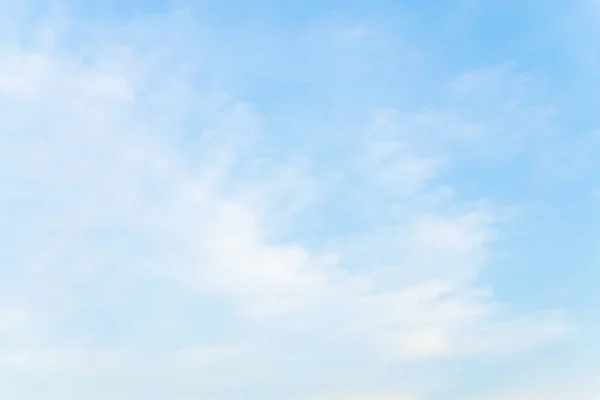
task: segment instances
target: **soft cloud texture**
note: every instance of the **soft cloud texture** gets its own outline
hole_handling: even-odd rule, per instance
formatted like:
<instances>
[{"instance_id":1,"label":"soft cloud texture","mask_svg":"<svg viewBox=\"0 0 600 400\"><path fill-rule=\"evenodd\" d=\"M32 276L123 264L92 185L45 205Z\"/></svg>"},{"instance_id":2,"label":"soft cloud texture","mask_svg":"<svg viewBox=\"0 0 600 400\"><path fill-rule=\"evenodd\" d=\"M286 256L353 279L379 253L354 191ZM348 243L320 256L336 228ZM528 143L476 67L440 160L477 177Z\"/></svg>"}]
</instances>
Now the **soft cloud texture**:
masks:
<instances>
[{"instance_id":1,"label":"soft cloud texture","mask_svg":"<svg viewBox=\"0 0 600 400\"><path fill-rule=\"evenodd\" d=\"M569 307L513 293L494 272L510 267L507 254L522 254L509 235L528 214L517 211L553 201L539 198L534 187L542 170L551 171L562 142L577 149L557 120L558 108L540 94L545 81L509 59L437 70L424 68L429 60L445 55L406 22L396 31L388 27L412 14L427 15L433 10L390 9L390 18L372 17L386 9L332 13L306 4L307 15L296 17L286 7L261 5L241 19L213 4L184 4L154 9L113 4L93 18L76 2L49 9L33 1L6 13L13 16L0 41L0 231L3 236L0 277L0 354L0 396L17 399L142 398L411 400L472 397L464 387L482 373L481 363L507 382L520 357L548 357L581 328ZM536 278L557 265L527 265L532 291ZM452 385L439 376L457 373L456 361L471 372ZM492 389L477 385L474 400ZM411 94L427 92L430 101Z\"/></svg>"}]
</instances>

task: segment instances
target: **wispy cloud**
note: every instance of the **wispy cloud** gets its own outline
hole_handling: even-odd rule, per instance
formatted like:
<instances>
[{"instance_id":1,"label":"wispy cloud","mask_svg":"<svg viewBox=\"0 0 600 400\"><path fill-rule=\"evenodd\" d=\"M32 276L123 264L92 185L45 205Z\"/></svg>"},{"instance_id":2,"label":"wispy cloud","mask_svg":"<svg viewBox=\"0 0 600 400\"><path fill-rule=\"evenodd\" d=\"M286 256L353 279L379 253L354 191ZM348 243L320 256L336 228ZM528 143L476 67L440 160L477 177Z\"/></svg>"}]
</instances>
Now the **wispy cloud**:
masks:
<instances>
[{"instance_id":1,"label":"wispy cloud","mask_svg":"<svg viewBox=\"0 0 600 400\"><path fill-rule=\"evenodd\" d=\"M501 222L513 205L495 201L484 178L473 171L490 161L510 164L554 133L555 108L534 97L536 79L506 64L485 68L468 68L445 79L426 104L395 99L393 87L406 87L406 94L416 91L419 41L378 30L377 19L354 23L321 17L281 34L277 19L249 27L239 41L265 53L248 54L236 42L238 31L217 23L191 5L158 15L141 15L125 22L98 19L90 26L67 12L40 24L15 18L30 40L8 30L0 46L0 211L3 237L0 276L0 369L20 377L5 390L20 399L38 398L22 382L57 379L49 398L101 395L101 381L113 386L116 398L234 398L251 389L265 398L417 400L436 392L420 383L405 390L358 390L377 386L379 378L336 390L347 377L342 365L350 359L365 366L353 367L366 377L371 366L442 365L449 360L502 359L550 344L576 328L568 312L553 304L521 308L519 300L497 294L487 271L497 259L496 247L503 239ZM333 373L333 392L317 377L319 364ZM389 71L394 66L406 68L401 80ZM470 191L463 182L472 178L478 188ZM76 387L65 392L62 382Z\"/></svg>"}]
</instances>

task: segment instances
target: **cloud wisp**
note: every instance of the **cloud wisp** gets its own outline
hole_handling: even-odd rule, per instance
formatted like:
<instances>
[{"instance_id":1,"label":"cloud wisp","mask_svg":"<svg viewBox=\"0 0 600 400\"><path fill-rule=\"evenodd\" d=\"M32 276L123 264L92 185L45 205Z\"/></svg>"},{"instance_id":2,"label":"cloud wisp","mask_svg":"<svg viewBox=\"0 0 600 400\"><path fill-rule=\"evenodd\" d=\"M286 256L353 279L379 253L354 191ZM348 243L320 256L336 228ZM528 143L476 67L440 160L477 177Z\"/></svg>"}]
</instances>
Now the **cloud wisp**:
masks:
<instances>
[{"instance_id":1,"label":"cloud wisp","mask_svg":"<svg viewBox=\"0 0 600 400\"><path fill-rule=\"evenodd\" d=\"M396 104L385 88L386 83L411 89L414 64L397 55L398 49L418 49L407 37L393 41L372 22L355 25L329 19L277 37L277 26L250 27L247 37L238 37L189 5L164 14L139 16L127 22L101 21L86 25L67 13L38 24L17 16L18 30L6 32L0 45L0 209L3 240L0 276L0 371L16 379L6 385L6 396L18 399L36 398L26 382L41 382L52 398L100 398L110 392L113 398L237 398L251 389L258 393L244 398L411 400L430 397L428 385L406 381L407 388L375 390L342 387L351 374L369 376L369 366L441 365L456 360L503 359L545 346L574 331L575 325L564 310L552 308L531 310L496 295L484 272L496 259L496 245L503 240L502 224L516 205L497 202L482 187L479 195L461 192L461 184L477 166L513 161L539 142L535 133L551 129L557 110L529 100L530 75L516 73L508 64L462 71L442 83L431 106ZM399 83L378 64L404 66L407 76ZM282 61L270 50L279 48L304 66ZM263 46L265 60L242 49ZM331 380L318 376L320 367L331 373ZM264 79L264 90L251 80ZM271 63L272 71L257 71ZM362 387L377 386L377 378ZM299 54L288 54L294 45Z\"/></svg>"}]
</instances>

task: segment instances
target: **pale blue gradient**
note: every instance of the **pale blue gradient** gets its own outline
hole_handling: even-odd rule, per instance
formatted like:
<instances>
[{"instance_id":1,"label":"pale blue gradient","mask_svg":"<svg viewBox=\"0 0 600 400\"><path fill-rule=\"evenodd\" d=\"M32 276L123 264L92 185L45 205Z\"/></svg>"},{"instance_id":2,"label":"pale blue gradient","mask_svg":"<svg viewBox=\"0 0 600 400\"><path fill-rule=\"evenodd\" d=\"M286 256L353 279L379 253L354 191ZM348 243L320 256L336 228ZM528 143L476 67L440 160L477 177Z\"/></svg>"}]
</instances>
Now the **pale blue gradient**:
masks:
<instances>
[{"instance_id":1,"label":"pale blue gradient","mask_svg":"<svg viewBox=\"0 0 600 400\"><path fill-rule=\"evenodd\" d=\"M554 5L539 1L240 1L0 1L0 368L0 399L295 400L591 400L600 398L599 291L600 118L597 111L600 58L600 3L589 0Z\"/></svg>"}]
</instances>

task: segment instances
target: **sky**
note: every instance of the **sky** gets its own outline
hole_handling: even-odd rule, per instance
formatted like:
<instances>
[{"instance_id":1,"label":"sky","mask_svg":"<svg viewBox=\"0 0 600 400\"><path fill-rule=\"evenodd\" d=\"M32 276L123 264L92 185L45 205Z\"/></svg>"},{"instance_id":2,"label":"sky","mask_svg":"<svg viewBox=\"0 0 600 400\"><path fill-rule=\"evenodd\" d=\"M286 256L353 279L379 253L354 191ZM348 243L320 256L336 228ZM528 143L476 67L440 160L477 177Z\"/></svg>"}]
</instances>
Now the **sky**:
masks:
<instances>
[{"instance_id":1,"label":"sky","mask_svg":"<svg viewBox=\"0 0 600 400\"><path fill-rule=\"evenodd\" d=\"M600 3L595 0L560 2L533 0L340 1L210 0L0 1L0 398L19 400L239 400L597 400L600 396L600 291L600 158L600 94Z\"/></svg>"}]
</instances>

